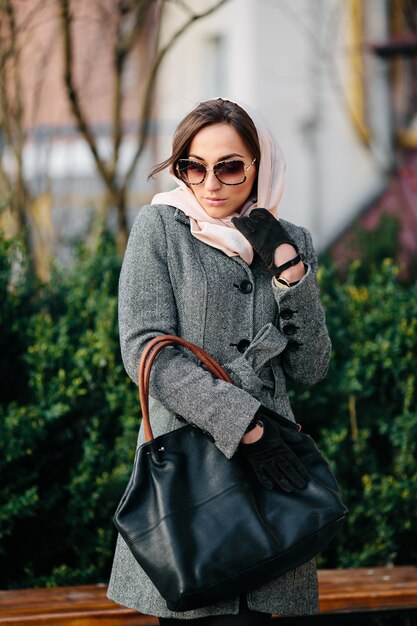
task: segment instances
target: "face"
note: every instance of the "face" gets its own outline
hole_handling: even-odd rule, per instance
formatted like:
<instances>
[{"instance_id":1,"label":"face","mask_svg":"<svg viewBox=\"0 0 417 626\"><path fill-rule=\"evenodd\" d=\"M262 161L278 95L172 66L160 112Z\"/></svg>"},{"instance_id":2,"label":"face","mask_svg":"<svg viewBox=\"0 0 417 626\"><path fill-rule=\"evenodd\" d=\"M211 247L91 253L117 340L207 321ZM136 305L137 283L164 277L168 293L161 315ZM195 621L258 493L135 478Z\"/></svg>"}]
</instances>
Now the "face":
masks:
<instances>
[{"instance_id":1,"label":"face","mask_svg":"<svg viewBox=\"0 0 417 626\"><path fill-rule=\"evenodd\" d=\"M242 160L247 167L253 160L253 156L238 133L232 126L223 123L208 126L200 130L193 139L190 146L188 158L204 164L211 171L215 165L221 161L234 160ZM256 162L245 172L246 180L240 185L225 185L218 180L212 171L207 173L204 181L196 185L190 185L191 190L200 204L209 216L220 219L225 218L239 211L250 195L256 175Z\"/></svg>"}]
</instances>

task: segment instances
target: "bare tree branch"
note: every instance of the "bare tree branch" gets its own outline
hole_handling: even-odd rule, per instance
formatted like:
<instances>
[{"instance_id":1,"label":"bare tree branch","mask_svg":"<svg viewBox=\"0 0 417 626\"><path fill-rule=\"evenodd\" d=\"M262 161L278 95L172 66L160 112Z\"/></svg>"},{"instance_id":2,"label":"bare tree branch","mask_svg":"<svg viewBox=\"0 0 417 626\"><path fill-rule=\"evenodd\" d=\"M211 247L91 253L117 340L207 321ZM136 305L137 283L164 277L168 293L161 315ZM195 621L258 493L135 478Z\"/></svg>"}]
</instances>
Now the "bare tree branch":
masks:
<instances>
[{"instance_id":1,"label":"bare tree branch","mask_svg":"<svg viewBox=\"0 0 417 626\"><path fill-rule=\"evenodd\" d=\"M23 119L23 111L22 88L20 78L20 52L17 46L17 32L15 15L13 6L11 0L6 0L5 4L6 12L9 18L11 46L13 52L12 57L13 71L14 103L12 119L14 123L14 127L12 131L14 140L12 143L18 165L19 178L23 180L22 165L22 153L24 142Z\"/></svg>"},{"instance_id":2,"label":"bare tree branch","mask_svg":"<svg viewBox=\"0 0 417 626\"><path fill-rule=\"evenodd\" d=\"M27 121L33 128L36 124L36 115L41 108L42 89L47 78L49 70L48 66L53 58L54 51L59 47L61 37L61 33L54 29L53 36L52 34L49 42L45 41L43 49L39 47L39 56L34 67L34 74L37 78L34 82L33 95L32 119Z\"/></svg>"},{"instance_id":3,"label":"bare tree branch","mask_svg":"<svg viewBox=\"0 0 417 626\"><path fill-rule=\"evenodd\" d=\"M165 1L170 2L174 5L176 5L182 8L186 14L187 13L189 15L193 15L193 12L189 5L183 0L167 0Z\"/></svg>"},{"instance_id":4,"label":"bare tree branch","mask_svg":"<svg viewBox=\"0 0 417 626\"><path fill-rule=\"evenodd\" d=\"M141 34L154 31L156 35L156 50L161 22L162 8L165 0L116 0L116 10L117 22L115 30L115 42L113 54L114 84L112 114L112 156L110 160L104 160L99 153L95 137L82 108L75 84L70 5L70 0L57 0L60 9L64 54L64 79L69 103L79 129L91 152L102 180L106 187L108 199L115 207L117 212L119 249L123 251L128 235L126 200L128 186L138 161L144 149L149 128L151 109L158 71L166 55L175 43L188 29L193 23L208 16L225 4L228 0L220 0L204 12L193 14L187 6L188 19L171 37L166 45L155 53L155 58L144 87L144 98L141 108L138 137L138 146L127 171L120 181L118 170L123 134L122 120L123 88L122 80L127 58L141 39ZM186 5L181 3L183 10Z\"/></svg>"},{"instance_id":5,"label":"bare tree branch","mask_svg":"<svg viewBox=\"0 0 417 626\"><path fill-rule=\"evenodd\" d=\"M70 14L69 5L69 0L58 0L61 12L61 24L63 37L64 53L64 77L68 98L72 112L77 122L80 131L87 143L93 156L96 165L103 180L110 191L116 194L117 191L115 187L114 180L106 163L99 154L94 135L90 128L80 103L77 91L75 87L73 71L73 53L71 25L72 18Z\"/></svg>"},{"instance_id":6,"label":"bare tree branch","mask_svg":"<svg viewBox=\"0 0 417 626\"><path fill-rule=\"evenodd\" d=\"M6 60L2 59L0 70L0 102L2 123L8 145L13 148L16 167L16 174L14 178L9 176L1 163L1 178L9 193L11 208L19 230L23 233L23 237L26 249L29 253L30 247L27 213L27 206L30 201L30 195L25 180L23 168L23 150L25 141L24 122L24 114L21 78L21 61L20 52L17 45L17 32L16 19L12 0L3 0L0 6L1 15L6 18L9 36L9 46ZM6 64L8 59L11 66L10 73ZM10 88L13 88L12 94L8 93Z\"/></svg>"},{"instance_id":7,"label":"bare tree branch","mask_svg":"<svg viewBox=\"0 0 417 626\"><path fill-rule=\"evenodd\" d=\"M121 29L121 24L123 17L123 11L121 7L122 2L118 2L117 15L116 41L113 54L113 63L115 75L114 86L113 111L113 144L112 173L115 177L119 157L119 153L122 140L122 78L126 57L125 51L120 49Z\"/></svg>"},{"instance_id":8,"label":"bare tree branch","mask_svg":"<svg viewBox=\"0 0 417 626\"><path fill-rule=\"evenodd\" d=\"M119 0L117 3L117 17L116 40L114 51L114 57L113 61L115 76L113 108L113 146L112 175L116 177L120 148L123 136L122 127L122 77L127 57L130 54L137 43L141 33L147 23L147 19L151 8L155 5L155 0L133 0ZM126 34L123 31L123 19L130 14L133 16L133 25Z\"/></svg>"},{"instance_id":9,"label":"bare tree branch","mask_svg":"<svg viewBox=\"0 0 417 626\"><path fill-rule=\"evenodd\" d=\"M141 111L141 119L140 124L137 150L125 175L122 186L126 189L132 177L138 161L144 150L149 129L151 108L157 79L158 71L164 59L175 43L195 22L208 16L216 11L229 0L219 0L217 3L202 13L192 15L171 37L168 42L159 52L156 58L150 73L145 90L145 97Z\"/></svg>"},{"instance_id":10,"label":"bare tree branch","mask_svg":"<svg viewBox=\"0 0 417 626\"><path fill-rule=\"evenodd\" d=\"M156 4L154 0L136 0L132 1L124 0L119 0L118 7L121 15L128 12L134 12L134 22L133 26L125 36L119 38L117 49L118 55L123 56L128 55L136 44L143 29L147 22L147 17L152 7Z\"/></svg>"},{"instance_id":11,"label":"bare tree branch","mask_svg":"<svg viewBox=\"0 0 417 626\"><path fill-rule=\"evenodd\" d=\"M40 24L44 25L48 20L44 20L37 23L33 18L38 15L45 4L45 0L38 0L38 2L34 4L35 0L31 0L31 9L25 17L26 18L19 21L19 24L15 24L15 40L13 50L10 46L6 49L3 42L0 37L0 44L2 47L2 55L5 61L16 52L21 52L20 48L25 44L23 42L19 47L18 42L20 35L24 35L24 42L30 37L31 31L35 30ZM0 0L0 12L5 10L9 0ZM11 38L7 38L8 42Z\"/></svg>"},{"instance_id":12,"label":"bare tree branch","mask_svg":"<svg viewBox=\"0 0 417 626\"><path fill-rule=\"evenodd\" d=\"M0 125L4 134L7 143L11 143L11 132L10 123L11 125L10 107L6 79L6 62L5 55L9 57L9 49L4 55L2 51L0 53Z\"/></svg>"}]
</instances>

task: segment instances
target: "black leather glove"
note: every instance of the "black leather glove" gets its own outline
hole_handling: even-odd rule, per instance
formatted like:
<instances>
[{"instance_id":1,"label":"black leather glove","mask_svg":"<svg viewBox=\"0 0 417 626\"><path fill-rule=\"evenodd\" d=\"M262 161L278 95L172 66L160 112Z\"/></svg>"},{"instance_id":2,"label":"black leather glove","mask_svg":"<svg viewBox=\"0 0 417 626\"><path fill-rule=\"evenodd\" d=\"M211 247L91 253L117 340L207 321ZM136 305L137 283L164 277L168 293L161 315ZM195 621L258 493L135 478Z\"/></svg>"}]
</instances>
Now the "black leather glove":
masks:
<instances>
[{"instance_id":1,"label":"black leather glove","mask_svg":"<svg viewBox=\"0 0 417 626\"><path fill-rule=\"evenodd\" d=\"M236 217L232 218L232 223L249 242L253 248L259 255L267 268L273 275L277 275L289 267L298 264L302 257L298 253L298 249L278 220L265 208L259 208L252 210L248 217ZM277 267L274 262L274 254L277 247L283 243L287 243L291 245L295 248L297 255L292 260Z\"/></svg>"},{"instance_id":2,"label":"black leather glove","mask_svg":"<svg viewBox=\"0 0 417 626\"><path fill-rule=\"evenodd\" d=\"M262 437L257 442L239 445L243 455L252 467L258 479L265 488L272 489L277 485L284 491L290 493L296 488L301 489L305 488L308 475L307 470L285 441L291 442L300 435L296 432L280 426L278 421L274 417L274 412L261 406L254 419L259 423L263 423L264 431Z\"/></svg>"}]
</instances>

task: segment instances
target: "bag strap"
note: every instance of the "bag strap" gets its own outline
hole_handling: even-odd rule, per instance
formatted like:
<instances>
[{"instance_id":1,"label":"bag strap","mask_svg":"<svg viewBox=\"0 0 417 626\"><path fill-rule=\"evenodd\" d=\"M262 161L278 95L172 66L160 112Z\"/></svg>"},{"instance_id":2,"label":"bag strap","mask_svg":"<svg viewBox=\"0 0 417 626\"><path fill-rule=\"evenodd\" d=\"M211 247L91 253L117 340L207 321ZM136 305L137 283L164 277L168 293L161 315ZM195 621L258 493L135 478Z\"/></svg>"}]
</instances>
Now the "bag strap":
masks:
<instances>
[{"instance_id":1,"label":"bag strap","mask_svg":"<svg viewBox=\"0 0 417 626\"><path fill-rule=\"evenodd\" d=\"M233 384L232 379L215 359L201 348L194 344L174 335L160 335L149 341L144 350L140 359L138 377L139 395L142 411L142 417L144 424L144 438L146 442L153 441L154 439L149 417L149 383L152 365L157 355L162 349L169 346L180 345L185 347L191 351L208 369L215 377L226 382Z\"/></svg>"}]
</instances>

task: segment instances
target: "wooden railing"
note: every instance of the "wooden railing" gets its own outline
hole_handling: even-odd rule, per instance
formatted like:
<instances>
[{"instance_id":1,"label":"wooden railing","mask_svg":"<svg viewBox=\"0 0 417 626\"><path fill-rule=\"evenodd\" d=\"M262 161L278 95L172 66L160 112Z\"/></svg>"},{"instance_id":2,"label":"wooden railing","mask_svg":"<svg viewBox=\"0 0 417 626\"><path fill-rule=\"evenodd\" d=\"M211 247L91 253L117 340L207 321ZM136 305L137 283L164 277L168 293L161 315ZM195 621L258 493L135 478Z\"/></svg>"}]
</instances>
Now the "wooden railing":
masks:
<instances>
[{"instance_id":1,"label":"wooden railing","mask_svg":"<svg viewBox=\"0 0 417 626\"><path fill-rule=\"evenodd\" d=\"M395 615L399 619L394 623L399 626L402 618L407 617L404 623L417 625L417 568L410 566L372 569L319 570L320 614L316 616L297 618L277 618L277 625L294 624L331 624L348 623L355 624L360 616L360 623L371 624L373 619L378 615L378 623L383 624L383 617ZM159 624L155 617L146 616L115 604L106 598L106 585L92 585L86 586L0 591L0 625L21 626L151 626Z\"/></svg>"}]
</instances>

